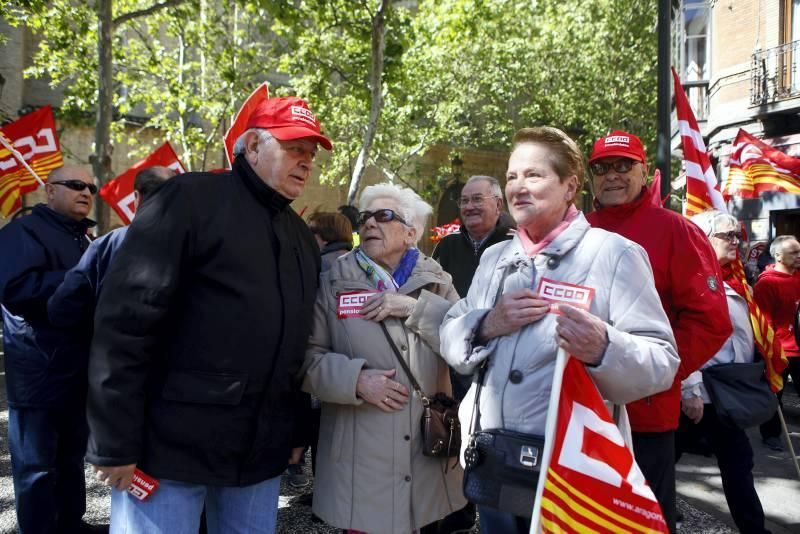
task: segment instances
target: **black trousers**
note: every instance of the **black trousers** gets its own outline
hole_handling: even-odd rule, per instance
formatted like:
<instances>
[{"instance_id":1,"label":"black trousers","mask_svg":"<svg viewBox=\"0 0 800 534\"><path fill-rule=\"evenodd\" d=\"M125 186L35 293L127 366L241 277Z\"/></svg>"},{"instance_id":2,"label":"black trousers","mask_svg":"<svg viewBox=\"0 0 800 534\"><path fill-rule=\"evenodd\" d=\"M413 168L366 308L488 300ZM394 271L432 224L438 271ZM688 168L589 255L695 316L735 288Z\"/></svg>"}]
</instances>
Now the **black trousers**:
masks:
<instances>
[{"instance_id":1,"label":"black trousers","mask_svg":"<svg viewBox=\"0 0 800 534\"><path fill-rule=\"evenodd\" d=\"M676 533L676 500L675 477L675 430L665 432L632 432L635 459L657 499L669 529L671 533Z\"/></svg>"},{"instance_id":2,"label":"black trousers","mask_svg":"<svg viewBox=\"0 0 800 534\"><path fill-rule=\"evenodd\" d=\"M786 384L788 376L791 375L794 387L799 397L800 395L800 357L788 357L789 364L783 373L784 384ZM770 420L760 425L760 433L763 440L771 437L779 437L782 432L779 416L776 412ZM779 403L782 405L783 389L778 394Z\"/></svg>"},{"instance_id":3,"label":"black trousers","mask_svg":"<svg viewBox=\"0 0 800 534\"><path fill-rule=\"evenodd\" d=\"M676 438L676 458L679 459L682 453L691 450L693 443L701 439L705 440L716 457L722 480L724 492L732 518L740 532L750 534L768 533L764 525L764 512L758 496L755 490L752 472L753 466L753 453L748 437L743 430L729 428L722 424L716 414L713 404L705 404L703 416L699 424L694 424L682 413L680 425Z\"/></svg>"}]
</instances>

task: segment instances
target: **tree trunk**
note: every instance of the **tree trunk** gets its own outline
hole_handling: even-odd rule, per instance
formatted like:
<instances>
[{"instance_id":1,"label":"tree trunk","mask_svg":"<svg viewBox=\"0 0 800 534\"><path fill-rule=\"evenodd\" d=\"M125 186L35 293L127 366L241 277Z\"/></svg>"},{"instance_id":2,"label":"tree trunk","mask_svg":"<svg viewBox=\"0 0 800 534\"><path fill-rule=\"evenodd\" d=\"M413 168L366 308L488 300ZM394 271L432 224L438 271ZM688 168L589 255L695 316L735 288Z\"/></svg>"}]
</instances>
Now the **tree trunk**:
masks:
<instances>
[{"instance_id":1,"label":"tree trunk","mask_svg":"<svg viewBox=\"0 0 800 534\"><path fill-rule=\"evenodd\" d=\"M113 20L112 15L113 9L112 0L97 0L98 28L98 90L97 119L95 135L95 152L91 158L93 170L98 186L102 188L111 178L111 146L110 131L113 111L112 106L113 75L112 68L112 30ZM98 229L98 235L108 231L110 224L110 214L109 207L98 197L95 201Z\"/></svg>"},{"instance_id":2,"label":"tree trunk","mask_svg":"<svg viewBox=\"0 0 800 534\"><path fill-rule=\"evenodd\" d=\"M347 200L347 204L353 204L358 191L361 180L369 160L369 154L377 131L378 123L383 104L382 87L382 78L384 67L386 16L392 0L382 0L372 22L371 43L372 41L371 55L372 59L370 77L371 98L369 120L364 135L362 146L360 150L352 173Z\"/></svg>"}]
</instances>

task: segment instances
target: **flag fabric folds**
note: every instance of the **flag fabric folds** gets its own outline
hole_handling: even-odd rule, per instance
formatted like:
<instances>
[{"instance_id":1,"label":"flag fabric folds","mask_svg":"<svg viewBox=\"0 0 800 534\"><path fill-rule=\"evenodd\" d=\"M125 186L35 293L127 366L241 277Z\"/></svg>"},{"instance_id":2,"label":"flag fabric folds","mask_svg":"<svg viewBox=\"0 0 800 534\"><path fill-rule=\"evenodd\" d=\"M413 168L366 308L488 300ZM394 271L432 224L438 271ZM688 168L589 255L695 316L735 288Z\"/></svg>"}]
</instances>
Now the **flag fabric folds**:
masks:
<instances>
[{"instance_id":1,"label":"flag fabric folds","mask_svg":"<svg viewBox=\"0 0 800 534\"><path fill-rule=\"evenodd\" d=\"M56 130L54 117L51 106L45 106L3 127L0 132L13 146L41 179L45 180L51 171L63 165L63 158ZM40 186L35 177L30 174L8 149L0 146L0 213L7 217L21 207L21 195L35 190Z\"/></svg>"},{"instance_id":2,"label":"flag fabric folds","mask_svg":"<svg viewBox=\"0 0 800 534\"><path fill-rule=\"evenodd\" d=\"M540 481L531 529L531 533L616 533L623 532L646 533L665 533L669 532L660 507L611 416L584 365L577 359L559 354L559 358L567 358L566 365L556 365L556 373L562 372L561 377L554 377L554 391L560 381L560 394L550 396L551 412L548 416L547 449L543 454L542 477ZM554 414L552 408L555 399L557 408Z\"/></svg>"},{"instance_id":3,"label":"flag fabric folds","mask_svg":"<svg viewBox=\"0 0 800 534\"><path fill-rule=\"evenodd\" d=\"M709 159L705 145L694 114L679 79L677 72L673 67L672 72L674 81L675 103L684 156L684 160L686 176L686 200L684 215L688 217L709 209L718 209L727 212L717 179Z\"/></svg>"},{"instance_id":4,"label":"flag fabric folds","mask_svg":"<svg viewBox=\"0 0 800 534\"><path fill-rule=\"evenodd\" d=\"M186 171L169 143L165 142L152 153L103 186L99 192L100 197L108 203L126 225L132 221L134 213L134 180L137 173L142 169L153 166L163 166L173 169L179 174Z\"/></svg>"},{"instance_id":5,"label":"flag fabric folds","mask_svg":"<svg viewBox=\"0 0 800 534\"><path fill-rule=\"evenodd\" d=\"M224 143L227 157L231 167L234 158L233 153L233 148L236 141L241 134L245 132L249 117L255 108L262 102L266 101L269 97L268 83L265 82L260 85L250 94L241 107L234 118L233 123L224 136Z\"/></svg>"},{"instance_id":6,"label":"flag fabric folds","mask_svg":"<svg viewBox=\"0 0 800 534\"><path fill-rule=\"evenodd\" d=\"M726 199L734 196L742 198L758 198L763 192L779 192L795 194L800 194L800 159L790 156L758 139L740 128L735 139L733 150L729 164L729 170L722 191Z\"/></svg>"}]
</instances>

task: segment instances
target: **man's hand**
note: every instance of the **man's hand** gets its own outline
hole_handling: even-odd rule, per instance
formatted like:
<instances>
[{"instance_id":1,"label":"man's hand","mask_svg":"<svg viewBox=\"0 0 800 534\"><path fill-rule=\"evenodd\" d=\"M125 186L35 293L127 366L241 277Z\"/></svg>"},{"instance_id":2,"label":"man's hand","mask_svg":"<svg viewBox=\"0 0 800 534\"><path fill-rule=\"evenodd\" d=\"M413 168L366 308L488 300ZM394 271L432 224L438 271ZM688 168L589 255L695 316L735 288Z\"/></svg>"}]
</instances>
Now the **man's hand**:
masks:
<instances>
[{"instance_id":1,"label":"man's hand","mask_svg":"<svg viewBox=\"0 0 800 534\"><path fill-rule=\"evenodd\" d=\"M567 353L588 364L593 365L599 364L605 352L608 343L607 326L605 322L587 311L564 304L558 304L558 310L562 313L556 319L556 331L558 338L558 343Z\"/></svg>"},{"instance_id":2,"label":"man's hand","mask_svg":"<svg viewBox=\"0 0 800 534\"><path fill-rule=\"evenodd\" d=\"M396 370L385 370L369 369L360 371L356 388L358 396L367 402L374 405L385 412L392 412L402 410L409 400L408 390L405 386L389 378L395 375Z\"/></svg>"},{"instance_id":3,"label":"man's hand","mask_svg":"<svg viewBox=\"0 0 800 534\"><path fill-rule=\"evenodd\" d=\"M416 301L413 297L396 293L388 292L384 292L380 294L370 298L361 309L364 319L379 322L389 317L395 317L403 319L409 317L413 311Z\"/></svg>"},{"instance_id":4,"label":"man's hand","mask_svg":"<svg viewBox=\"0 0 800 534\"><path fill-rule=\"evenodd\" d=\"M704 409L704 403L701 397L694 396L687 399L682 399L681 406L683 412L694 424L698 424L702 420Z\"/></svg>"},{"instance_id":5,"label":"man's hand","mask_svg":"<svg viewBox=\"0 0 800 534\"><path fill-rule=\"evenodd\" d=\"M120 491L125 491L130 485L132 481L134 472L136 468L136 464L132 464L121 466L101 466L93 465L95 472L95 476L97 480L107 485Z\"/></svg>"},{"instance_id":6,"label":"man's hand","mask_svg":"<svg viewBox=\"0 0 800 534\"><path fill-rule=\"evenodd\" d=\"M483 321L477 336L479 342L484 343L496 337L507 335L516 331L528 324L538 321L546 315L550 308L550 302L540 299L537 293L529 289L523 289L502 295L496 305L487 315Z\"/></svg>"}]
</instances>

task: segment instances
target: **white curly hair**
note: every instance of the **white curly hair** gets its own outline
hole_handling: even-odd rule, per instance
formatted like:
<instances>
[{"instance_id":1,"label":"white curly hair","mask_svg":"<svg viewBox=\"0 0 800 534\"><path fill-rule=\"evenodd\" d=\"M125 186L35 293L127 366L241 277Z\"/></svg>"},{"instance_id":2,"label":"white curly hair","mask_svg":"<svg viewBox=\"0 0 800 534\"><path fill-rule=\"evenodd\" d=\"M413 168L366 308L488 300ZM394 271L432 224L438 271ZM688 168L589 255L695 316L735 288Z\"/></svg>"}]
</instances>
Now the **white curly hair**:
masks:
<instances>
[{"instance_id":1,"label":"white curly hair","mask_svg":"<svg viewBox=\"0 0 800 534\"><path fill-rule=\"evenodd\" d=\"M398 186L390 183L382 183L369 186L363 190L359 199L359 211L364 211L375 199L390 199L395 201L398 205L401 217L416 229L416 241L419 242L423 234L427 219L433 211L432 207L426 202L412 189Z\"/></svg>"}]
</instances>

